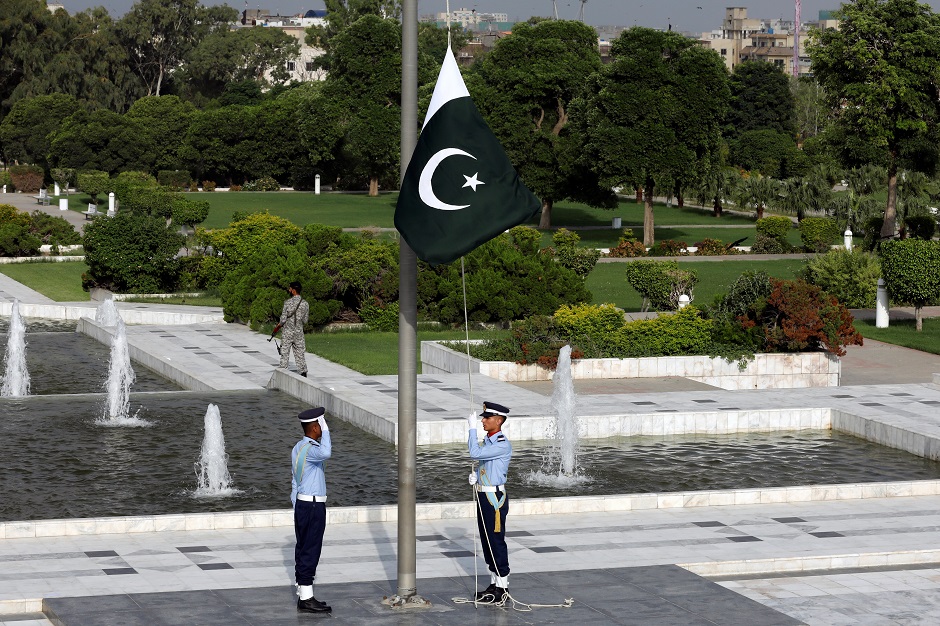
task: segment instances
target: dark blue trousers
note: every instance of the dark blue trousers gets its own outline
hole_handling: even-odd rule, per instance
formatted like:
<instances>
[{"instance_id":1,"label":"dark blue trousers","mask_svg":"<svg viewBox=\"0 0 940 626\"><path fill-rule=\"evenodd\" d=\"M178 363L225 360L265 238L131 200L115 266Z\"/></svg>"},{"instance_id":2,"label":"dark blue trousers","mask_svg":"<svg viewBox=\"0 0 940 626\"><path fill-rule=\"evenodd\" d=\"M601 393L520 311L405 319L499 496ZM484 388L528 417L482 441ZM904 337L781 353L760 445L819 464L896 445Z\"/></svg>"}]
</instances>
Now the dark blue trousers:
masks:
<instances>
[{"instance_id":1,"label":"dark blue trousers","mask_svg":"<svg viewBox=\"0 0 940 626\"><path fill-rule=\"evenodd\" d=\"M477 519L483 550L483 554L489 570L504 578L510 572L508 556L508 550L505 539L506 523L506 517L509 511L509 500L508 496L499 511L500 519L500 532L494 531L497 512L489 500L487 493L478 492L479 506L477 512ZM503 496L503 491L498 491L494 494L498 500Z\"/></svg>"},{"instance_id":2,"label":"dark blue trousers","mask_svg":"<svg viewBox=\"0 0 940 626\"><path fill-rule=\"evenodd\" d=\"M295 578L298 585L311 586L313 582L322 549L322 543L326 522L326 503L297 500L294 509L294 520L296 541L295 552Z\"/></svg>"}]
</instances>

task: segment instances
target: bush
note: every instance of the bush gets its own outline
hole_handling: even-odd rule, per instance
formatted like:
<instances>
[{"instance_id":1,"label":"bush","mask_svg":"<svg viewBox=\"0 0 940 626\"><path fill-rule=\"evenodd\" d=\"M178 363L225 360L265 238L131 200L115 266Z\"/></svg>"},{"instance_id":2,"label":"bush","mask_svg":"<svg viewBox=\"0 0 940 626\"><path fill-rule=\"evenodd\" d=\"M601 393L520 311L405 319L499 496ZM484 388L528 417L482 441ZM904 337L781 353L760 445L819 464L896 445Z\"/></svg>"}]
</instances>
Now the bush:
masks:
<instances>
[{"instance_id":1,"label":"bush","mask_svg":"<svg viewBox=\"0 0 940 626\"><path fill-rule=\"evenodd\" d=\"M843 249L834 249L825 254L809 260L799 273L800 278L821 288L838 299L843 304L849 309L872 308L876 307L877 282L881 274L880 264L876 256L861 250L848 251Z\"/></svg>"},{"instance_id":2,"label":"bush","mask_svg":"<svg viewBox=\"0 0 940 626\"><path fill-rule=\"evenodd\" d=\"M75 245L81 243L81 236L66 219L37 210L30 214L30 232L40 240L42 244L52 245L54 251L61 245Z\"/></svg>"},{"instance_id":3,"label":"bush","mask_svg":"<svg viewBox=\"0 0 940 626\"><path fill-rule=\"evenodd\" d=\"M8 169L14 187L19 191L23 193L35 193L39 192L43 185L44 177L44 171L42 167L31 165L14 165Z\"/></svg>"},{"instance_id":4,"label":"bush","mask_svg":"<svg viewBox=\"0 0 940 626\"><path fill-rule=\"evenodd\" d=\"M629 283L644 299L643 311L647 311L651 307L656 310L675 310L678 306L678 297L684 293L692 297L694 286L697 281L696 271L680 269L676 261L659 261L643 260L628 263L626 269L626 276Z\"/></svg>"},{"instance_id":5,"label":"bush","mask_svg":"<svg viewBox=\"0 0 940 626\"><path fill-rule=\"evenodd\" d=\"M789 218L780 216L771 216L757 220L755 225L757 234L762 234L769 237L785 240L789 232L793 228L793 223Z\"/></svg>"},{"instance_id":6,"label":"bush","mask_svg":"<svg viewBox=\"0 0 940 626\"><path fill-rule=\"evenodd\" d=\"M368 326L372 330L384 332L397 332L399 328L399 306L398 302L394 302L386 306L382 307L370 304L363 306L359 313L360 317Z\"/></svg>"},{"instance_id":7,"label":"bush","mask_svg":"<svg viewBox=\"0 0 940 626\"><path fill-rule=\"evenodd\" d=\"M99 194L106 193L110 191L111 182L108 173L100 170L84 170L77 173L77 184L79 189L90 196L93 203L97 203L97 197Z\"/></svg>"},{"instance_id":8,"label":"bush","mask_svg":"<svg viewBox=\"0 0 940 626\"><path fill-rule=\"evenodd\" d=\"M242 188L245 191L260 191L264 192L273 191L280 191L280 186L278 182L270 176L266 176L255 180L246 182Z\"/></svg>"},{"instance_id":9,"label":"bush","mask_svg":"<svg viewBox=\"0 0 940 626\"><path fill-rule=\"evenodd\" d=\"M587 277L595 266L600 255L598 250L591 248L578 248L577 244L580 240L580 235L561 227L553 236L553 243L555 247L555 257L560 264L570 269L583 279Z\"/></svg>"},{"instance_id":10,"label":"bush","mask_svg":"<svg viewBox=\"0 0 940 626\"><path fill-rule=\"evenodd\" d=\"M234 192L239 192L243 190L242 186L240 185L235 184L231 184L229 188L229 191Z\"/></svg>"},{"instance_id":11,"label":"bush","mask_svg":"<svg viewBox=\"0 0 940 626\"><path fill-rule=\"evenodd\" d=\"M8 170L0 170L0 187L6 186L8 192L14 191L14 186L12 180L12 178Z\"/></svg>"},{"instance_id":12,"label":"bush","mask_svg":"<svg viewBox=\"0 0 940 626\"><path fill-rule=\"evenodd\" d=\"M121 203L121 209L140 215L160 217L165 220L171 218L172 214L175 194L171 193L166 187L130 187L125 190Z\"/></svg>"},{"instance_id":13,"label":"bush","mask_svg":"<svg viewBox=\"0 0 940 626\"><path fill-rule=\"evenodd\" d=\"M536 315L551 315L560 305L591 301L591 296L582 279L573 271L554 261L550 255L538 254L539 232L531 227L517 227L485 243L467 255L465 259L468 316L472 322L506 322ZM428 318L447 323L462 323L464 306L459 264L453 263L432 268L424 264L419 264L418 285L418 310Z\"/></svg>"},{"instance_id":14,"label":"bush","mask_svg":"<svg viewBox=\"0 0 940 626\"><path fill-rule=\"evenodd\" d=\"M644 256L648 253L643 243L637 240L632 229L626 228L623 230L617 246L610 249L608 256L618 258L628 258Z\"/></svg>"},{"instance_id":15,"label":"bush","mask_svg":"<svg viewBox=\"0 0 940 626\"><path fill-rule=\"evenodd\" d=\"M759 232L756 236L755 245L751 247L751 253L758 254L786 254L794 251L794 247L784 240L768 236Z\"/></svg>"},{"instance_id":16,"label":"bush","mask_svg":"<svg viewBox=\"0 0 940 626\"><path fill-rule=\"evenodd\" d=\"M685 256L689 254L686 249L688 247L685 241L664 240L657 243L655 247L650 252L650 256Z\"/></svg>"},{"instance_id":17,"label":"bush","mask_svg":"<svg viewBox=\"0 0 940 626\"><path fill-rule=\"evenodd\" d=\"M232 222L228 228L207 233L208 242L225 261L228 267L234 267L246 260L257 250L265 250L270 252L280 244L293 245L301 240L302 229L287 220L264 212L248 214Z\"/></svg>"},{"instance_id":18,"label":"bush","mask_svg":"<svg viewBox=\"0 0 940 626\"><path fill-rule=\"evenodd\" d=\"M573 344L578 345L588 358L597 358L605 354L604 347L608 345L611 339L623 326L625 322L623 311L611 304L594 305L590 304L579 304L575 305L563 305L554 313L554 323L561 335L565 337Z\"/></svg>"},{"instance_id":19,"label":"bush","mask_svg":"<svg viewBox=\"0 0 940 626\"><path fill-rule=\"evenodd\" d=\"M854 327L851 312L833 296L824 292L818 287L801 280L785 280L771 279L773 290L766 300L766 306L752 322L763 327L765 338L765 347L771 351L795 352L822 349L843 357L846 345L862 345L863 339Z\"/></svg>"},{"instance_id":20,"label":"bush","mask_svg":"<svg viewBox=\"0 0 940 626\"><path fill-rule=\"evenodd\" d=\"M696 250L696 256L722 256L738 253L733 248L729 248L727 244L717 239L707 238L695 244Z\"/></svg>"},{"instance_id":21,"label":"bush","mask_svg":"<svg viewBox=\"0 0 940 626\"><path fill-rule=\"evenodd\" d=\"M927 240L932 239L937 229L937 224L933 216L922 215L920 216L912 216L905 218L904 222L908 237L916 239Z\"/></svg>"},{"instance_id":22,"label":"bush","mask_svg":"<svg viewBox=\"0 0 940 626\"><path fill-rule=\"evenodd\" d=\"M203 191L208 192L215 192L217 184L214 181L206 180L202 182L202 187Z\"/></svg>"},{"instance_id":23,"label":"bush","mask_svg":"<svg viewBox=\"0 0 940 626\"><path fill-rule=\"evenodd\" d=\"M84 239L85 261L89 269L83 280L83 287L99 286L121 293L157 293L173 290L176 285L179 263L176 256L184 242L184 238L166 227L165 221L159 218L124 212L119 212L115 217L96 219L86 226Z\"/></svg>"},{"instance_id":24,"label":"bush","mask_svg":"<svg viewBox=\"0 0 940 626\"><path fill-rule=\"evenodd\" d=\"M909 304L915 307L916 326L918 331L922 330L921 308L940 301L940 242L907 239L882 242L880 249L882 274L892 300L898 304Z\"/></svg>"},{"instance_id":25,"label":"bush","mask_svg":"<svg viewBox=\"0 0 940 626\"><path fill-rule=\"evenodd\" d=\"M703 318L695 307L690 305L672 314L663 314L654 319L638 320L627 322L613 338L610 356L617 358L706 354L711 344L712 321Z\"/></svg>"},{"instance_id":26,"label":"bush","mask_svg":"<svg viewBox=\"0 0 940 626\"><path fill-rule=\"evenodd\" d=\"M884 217L872 217L865 221L863 229L864 234L863 243L864 250L873 251L877 249L881 241L881 232L884 222Z\"/></svg>"},{"instance_id":27,"label":"bush","mask_svg":"<svg viewBox=\"0 0 940 626\"><path fill-rule=\"evenodd\" d=\"M127 204L131 190L140 189L154 189L158 187L157 179L148 173L141 171L127 171L117 174L111 182L111 186L116 198L125 208L129 208Z\"/></svg>"},{"instance_id":28,"label":"bush","mask_svg":"<svg viewBox=\"0 0 940 626\"><path fill-rule=\"evenodd\" d=\"M173 223L186 226L193 226L204 221L208 216L210 208L209 202L202 200L195 200L189 199L181 195L174 195L171 201Z\"/></svg>"},{"instance_id":29,"label":"bush","mask_svg":"<svg viewBox=\"0 0 940 626\"><path fill-rule=\"evenodd\" d=\"M71 185L75 185L76 175L76 171L72 168L52 168L50 171L50 175L53 181L59 184L64 189Z\"/></svg>"},{"instance_id":30,"label":"bush","mask_svg":"<svg viewBox=\"0 0 940 626\"><path fill-rule=\"evenodd\" d=\"M25 256L34 256L38 254L41 243L38 237L31 233L31 220L27 213L21 212L11 205L5 204L0 204L0 256L10 257Z\"/></svg>"},{"instance_id":31,"label":"bush","mask_svg":"<svg viewBox=\"0 0 940 626\"><path fill-rule=\"evenodd\" d=\"M266 239L245 259L226 272L220 290L223 302L223 313L226 321L243 321L255 329L263 324L278 321L286 295L286 288L293 281L300 281L303 287L302 295L310 304L310 314L307 328L328 323L341 308L341 302L329 299L333 284L323 271L312 267L311 260L300 243L287 244L275 239Z\"/></svg>"},{"instance_id":32,"label":"bush","mask_svg":"<svg viewBox=\"0 0 940 626\"><path fill-rule=\"evenodd\" d=\"M157 179L160 185L168 188L172 191L180 191L188 189L190 185L191 176L189 172L184 170L160 170L157 175Z\"/></svg>"},{"instance_id":33,"label":"bush","mask_svg":"<svg viewBox=\"0 0 940 626\"><path fill-rule=\"evenodd\" d=\"M807 251L821 253L829 251L832 245L838 241L840 234L838 225L835 219L822 217L806 217L799 224L800 235L803 246Z\"/></svg>"}]
</instances>

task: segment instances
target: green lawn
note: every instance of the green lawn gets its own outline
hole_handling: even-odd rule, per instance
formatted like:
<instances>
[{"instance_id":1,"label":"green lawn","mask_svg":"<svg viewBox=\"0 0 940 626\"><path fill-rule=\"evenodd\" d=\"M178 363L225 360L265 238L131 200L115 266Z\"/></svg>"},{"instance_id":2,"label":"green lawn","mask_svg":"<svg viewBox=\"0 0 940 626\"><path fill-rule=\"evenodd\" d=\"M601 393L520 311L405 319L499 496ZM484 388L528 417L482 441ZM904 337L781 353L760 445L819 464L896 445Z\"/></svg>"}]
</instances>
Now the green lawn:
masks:
<instances>
[{"instance_id":1,"label":"green lawn","mask_svg":"<svg viewBox=\"0 0 940 626\"><path fill-rule=\"evenodd\" d=\"M795 273L801 268L803 261L798 259L792 259L769 261L734 261L728 260L711 262L686 260L679 258L679 264L684 269L695 269L699 279L694 291L694 300L696 304L704 305L711 304L715 296L725 292L729 284L747 270L764 271L775 277L788 279L795 277ZM625 264L620 262L598 264L588 277L586 282L588 289L593 293L595 303L612 303L627 311L640 311L642 303L642 297L630 287L625 278Z\"/></svg>"},{"instance_id":2,"label":"green lawn","mask_svg":"<svg viewBox=\"0 0 940 626\"><path fill-rule=\"evenodd\" d=\"M89 301L89 294L81 288L81 274L88 268L84 262L70 261L68 262L35 262L0 265L0 272L58 302Z\"/></svg>"},{"instance_id":3,"label":"green lawn","mask_svg":"<svg viewBox=\"0 0 940 626\"><path fill-rule=\"evenodd\" d=\"M391 332L364 332L325 332L306 335L307 351L360 372L367 375L389 375L398 373L398 334ZM465 332L461 330L418 330L417 341L440 340L460 340L465 338ZM504 335L506 331L472 331L470 335L471 339L493 338ZM420 361L418 366L420 374Z\"/></svg>"},{"instance_id":4,"label":"green lawn","mask_svg":"<svg viewBox=\"0 0 940 626\"><path fill-rule=\"evenodd\" d=\"M374 199L362 194L328 193L316 195L311 192L201 192L192 195L210 203L210 213L203 225L209 228L227 227L234 211L267 211L301 225L319 223L343 227L361 227L366 226L393 227L393 217L398 192L388 192ZM553 226L608 226L615 215L621 217L624 228L643 224L643 207L633 202L621 202L618 208L613 210L597 209L575 202L559 202L554 206L552 216ZM727 215L719 219L712 217L710 212L699 209L670 207L660 204L655 207L656 223L661 226L676 225L712 225L716 224L752 226L755 221L749 217ZM539 214L528 223L533 226L538 226Z\"/></svg>"},{"instance_id":5,"label":"green lawn","mask_svg":"<svg viewBox=\"0 0 940 626\"><path fill-rule=\"evenodd\" d=\"M855 328L866 338L902 346L935 354L940 354L940 318L923 319L923 331L916 332L914 320L892 321L889 327L884 329L875 328L875 320L855 320Z\"/></svg>"},{"instance_id":6,"label":"green lawn","mask_svg":"<svg viewBox=\"0 0 940 626\"><path fill-rule=\"evenodd\" d=\"M398 193L387 193L371 198L363 194L328 193L317 195L311 192L200 192L186 195L210 202L210 214L202 226L209 228L222 228L228 226L234 212L267 211L301 226L314 223L343 227L394 227L393 219Z\"/></svg>"}]
</instances>

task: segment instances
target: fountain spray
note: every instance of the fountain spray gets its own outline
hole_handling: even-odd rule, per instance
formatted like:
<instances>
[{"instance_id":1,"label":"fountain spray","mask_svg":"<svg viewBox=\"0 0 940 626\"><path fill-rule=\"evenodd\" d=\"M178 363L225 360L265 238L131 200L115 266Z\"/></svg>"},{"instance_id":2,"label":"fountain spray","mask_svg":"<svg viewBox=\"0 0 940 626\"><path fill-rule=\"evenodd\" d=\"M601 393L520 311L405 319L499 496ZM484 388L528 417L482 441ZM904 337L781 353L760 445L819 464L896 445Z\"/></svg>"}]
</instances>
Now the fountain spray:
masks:
<instances>
[{"instance_id":1,"label":"fountain spray","mask_svg":"<svg viewBox=\"0 0 940 626\"><path fill-rule=\"evenodd\" d=\"M200 459L194 464L198 482L198 486L195 492L195 496L221 496L232 495L238 491L231 486L232 480L227 467L228 457L226 453L220 413L218 406L213 404L209 404L205 415L204 428L205 433L202 445Z\"/></svg>"},{"instance_id":2,"label":"fountain spray","mask_svg":"<svg viewBox=\"0 0 940 626\"><path fill-rule=\"evenodd\" d=\"M29 394L30 380L26 362L26 342L25 338L26 328L19 311L18 299L13 301L12 312L5 355L5 362L6 366L0 389L0 396L7 397L14 397L25 396Z\"/></svg>"}]
</instances>

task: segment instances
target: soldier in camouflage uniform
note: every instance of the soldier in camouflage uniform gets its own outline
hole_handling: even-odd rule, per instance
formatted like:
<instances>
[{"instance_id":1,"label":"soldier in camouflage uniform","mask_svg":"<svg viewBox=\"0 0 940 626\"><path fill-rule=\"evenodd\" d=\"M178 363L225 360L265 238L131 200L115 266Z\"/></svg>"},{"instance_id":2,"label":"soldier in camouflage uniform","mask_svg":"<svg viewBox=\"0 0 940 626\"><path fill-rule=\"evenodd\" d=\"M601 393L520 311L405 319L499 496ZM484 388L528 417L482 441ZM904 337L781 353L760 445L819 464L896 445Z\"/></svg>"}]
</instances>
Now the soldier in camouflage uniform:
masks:
<instances>
[{"instance_id":1,"label":"soldier in camouflage uniform","mask_svg":"<svg viewBox=\"0 0 940 626\"><path fill-rule=\"evenodd\" d=\"M279 367L287 369L288 365L290 352L293 347L296 365L301 376L306 377L307 369L305 354L304 325L308 322L309 312L309 304L300 296L301 284L295 281L291 283L288 290L291 295L284 303L279 322L272 331L272 337L283 328Z\"/></svg>"}]
</instances>

